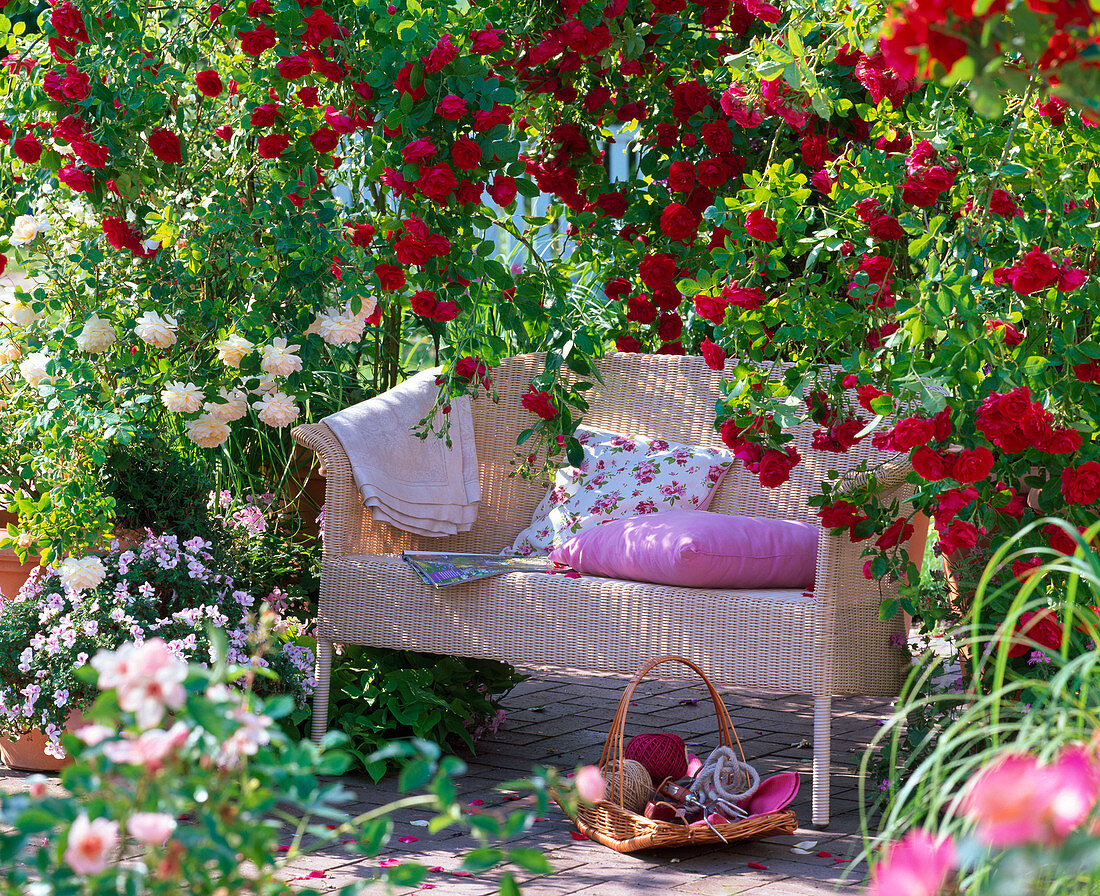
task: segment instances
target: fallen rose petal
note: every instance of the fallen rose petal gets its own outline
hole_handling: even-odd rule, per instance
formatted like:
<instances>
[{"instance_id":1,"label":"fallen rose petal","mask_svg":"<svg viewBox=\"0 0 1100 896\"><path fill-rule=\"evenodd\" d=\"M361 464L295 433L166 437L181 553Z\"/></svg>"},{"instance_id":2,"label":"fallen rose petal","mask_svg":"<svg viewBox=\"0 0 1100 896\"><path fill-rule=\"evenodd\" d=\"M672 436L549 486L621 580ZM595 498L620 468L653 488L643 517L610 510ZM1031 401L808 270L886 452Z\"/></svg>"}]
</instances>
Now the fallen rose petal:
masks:
<instances>
[{"instance_id":1,"label":"fallen rose petal","mask_svg":"<svg viewBox=\"0 0 1100 896\"><path fill-rule=\"evenodd\" d=\"M549 821L550 819L546 817L537 817L533 820L536 822L542 822Z\"/></svg>"},{"instance_id":2,"label":"fallen rose petal","mask_svg":"<svg viewBox=\"0 0 1100 896\"><path fill-rule=\"evenodd\" d=\"M401 864L401 860L391 857L380 860L379 866L384 868L397 866L397 865Z\"/></svg>"},{"instance_id":3,"label":"fallen rose petal","mask_svg":"<svg viewBox=\"0 0 1100 896\"><path fill-rule=\"evenodd\" d=\"M517 801L523 798L517 795L507 795L503 797L503 801L509 802L512 801Z\"/></svg>"},{"instance_id":4,"label":"fallen rose petal","mask_svg":"<svg viewBox=\"0 0 1100 896\"><path fill-rule=\"evenodd\" d=\"M751 861L747 863L748 868L759 870L768 870L768 866L758 862Z\"/></svg>"},{"instance_id":5,"label":"fallen rose petal","mask_svg":"<svg viewBox=\"0 0 1100 896\"><path fill-rule=\"evenodd\" d=\"M570 834L573 840L578 841L588 840L589 838L585 835L577 831L570 831Z\"/></svg>"},{"instance_id":6,"label":"fallen rose petal","mask_svg":"<svg viewBox=\"0 0 1100 896\"><path fill-rule=\"evenodd\" d=\"M341 841L341 845L352 845L357 843L357 841L353 839L346 839L348 840Z\"/></svg>"},{"instance_id":7,"label":"fallen rose petal","mask_svg":"<svg viewBox=\"0 0 1100 896\"><path fill-rule=\"evenodd\" d=\"M420 889L424 890L435 889L436 885L428 883L421 885Z\"/></svg>"},{"instance_id":8,"label":"fallen rose petal","mask_svg":"<svg viewBox=\"0 0 1100 896\"><path fill-rule=\"evenodd\" d=\"M466 871L453 871L454 876L461 877L471 877L473 876L472 872Z\"/></svg>"},{"instance_id":9,"label":"fallen rose petal","mask_svg":"<svg viewBox=\"0 0 1100 896\"><path fill-rule=\"evenodd\" d=\"M412 836L404 836L399 838L399 842L404 843L413 843L418 842L419 838Z\"/></svg>"},{"instance_id":10,"label":"fallen rose petal","mask_svg":"<svg viewBox=\"0 0 1100 896\"><path fill-rule=\"evenodd\" d=\"M832 853L825 851L816 853L818 857L827 858L832 858Z\"/></svg>"},{"instance_id":11,"label":"fallen rose petal","mask_svg":"<svg viewBox=\"0 0 1100 896\"><path fill-rule=\"evenodd\" d=\"M473 806L481 806L485 805L485 801L481 799L476 799L471 801L466 805Z\"/></svg>"},{"instance_id":12,"label":"fallen rose petal","mask_svg":"<svg viewBox=\"0 0 1100 896\"><path fill-rule=\"evenodd\" d=\"M290 849L290 845L279 845L276 850L281 853L287 853Z\"/></svg>"},{"instance_id":13,"label":"fallen rose petal","mask_svg":"<svg viewBox=\"0 0 1100 896\"><path fill-rule=\"evenodd\" d=\"M444 872L445 869L441 866L433 866L429 868L429 872L437 873Z\"/></svg>"},{"instance_id":14,"label":"fallen rose petal","mask_svg":"<svg viewBox=\"0 0 1100 896\"><path fill-rule=\"evenodd\" d=\"M564 572L564 577L578 579L582 576L580 574L574 571Z\"/></svg>"}]
</instances>

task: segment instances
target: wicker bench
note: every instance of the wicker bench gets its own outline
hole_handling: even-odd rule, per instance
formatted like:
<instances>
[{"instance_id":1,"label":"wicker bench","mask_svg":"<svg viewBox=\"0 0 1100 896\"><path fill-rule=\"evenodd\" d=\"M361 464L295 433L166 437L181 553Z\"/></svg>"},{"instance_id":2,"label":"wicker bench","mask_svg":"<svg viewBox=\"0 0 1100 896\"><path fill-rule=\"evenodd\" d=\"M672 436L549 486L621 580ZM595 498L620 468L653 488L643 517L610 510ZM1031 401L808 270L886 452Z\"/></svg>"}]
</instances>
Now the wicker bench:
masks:
<instances>
[{"instance_id":1,"label":"wicker bench","mask_svg":"<svg viewBox=\"0 0 1100 896\"><path fill-rule=\"evenodd\" d=\"M360 501L344 451L325 424L301 425L292 432L295 441L318 452L326 472L325 537L317 627L318 662L312 733L318 740L326 731L333 641L630 675L655 655L679 654L703 666L717 685L780 693L810 694L814 697L813 822L826 825L829 815L831 699L834 695L897 695L906 667L905 652L890 646L890 634L902 634L901 619L879 622L877 607L890 585L864 579L859 546L823 533L813 594L782 590L710 591L589 577L573 579L543 574L509 574L440 590L425 586L398 556L407 549L494 553L510 546L546 490L546 485L510 476L517 436L533 419L519 402L532 377L542 370L541 356L523 356L503 362L492 374L501 400L495 405L482 394L472 403L482 497L477 523L468 533L427 540L372 521ZM720 377L698 358L617 354L599 362L604 383L592 389L586 423L606 430L705 445L721 445L712 424ZM844 456L811 450L811 426L794 433L804 459L784 486L766 490L738 463L721 484L710 510L752 516L818 521L806 502L830 468L843 470L865 459L885 464L878 478L905 499L907 465L862 443Z\"/></svg>"}]
</instances>

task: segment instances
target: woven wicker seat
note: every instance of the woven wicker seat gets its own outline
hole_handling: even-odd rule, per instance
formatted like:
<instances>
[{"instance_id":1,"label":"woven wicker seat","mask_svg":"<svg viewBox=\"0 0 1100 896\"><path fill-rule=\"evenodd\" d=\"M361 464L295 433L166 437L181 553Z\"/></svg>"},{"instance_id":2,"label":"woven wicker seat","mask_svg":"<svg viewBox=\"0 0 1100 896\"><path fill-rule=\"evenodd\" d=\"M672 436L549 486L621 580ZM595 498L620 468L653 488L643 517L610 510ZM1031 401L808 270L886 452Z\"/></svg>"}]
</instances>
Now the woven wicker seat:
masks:
<instances>
[{"instance_id":1,"label":"woven wicker seat","mask_svg":"<svg viewBox=\"0 0 1100 896\"><path fill-rule=\"evenodd\" d=\"M362 506L345 453L324 423L296 427L293 437L319 454L326 471L325 543L317 624L318 674L312 732L316 740L326 731L333 641L632 675L646 659L674 653L698 662L717 685L814 696L813 822L827 824L829 811L831 696L844 694L897 695L907 665L905 652L890 646L890 634L902 634L901 619L878 621L880 599L896 593L896 585L864 579L859 545L822 533L815 591L690 589L590 577L575 579L542 573L514 573L438 590L424 585L398 556L405 549L496 553L510 545L546 491L546 484L511 476L517 434L534 421L519 401L532 377L542 370L541 356L508 359L492 372L500 403L479 396L472 405L483 500L471 531L446 538L421 538L374 521ZM591 390L585 422L605 430L704 445L722 445L712 424L720 377L699 358L618 354L599 362L603 382ZM844 456L811 450L811 425L795 430L795 442L804 459L781 488L766 489L738 463L719 488L710 510L750 516L818 521L807 501L829 469L847 470L868 459L889 491L907 499L907 461L872 449L866 440Z\"/></svg>"}]
</instances>

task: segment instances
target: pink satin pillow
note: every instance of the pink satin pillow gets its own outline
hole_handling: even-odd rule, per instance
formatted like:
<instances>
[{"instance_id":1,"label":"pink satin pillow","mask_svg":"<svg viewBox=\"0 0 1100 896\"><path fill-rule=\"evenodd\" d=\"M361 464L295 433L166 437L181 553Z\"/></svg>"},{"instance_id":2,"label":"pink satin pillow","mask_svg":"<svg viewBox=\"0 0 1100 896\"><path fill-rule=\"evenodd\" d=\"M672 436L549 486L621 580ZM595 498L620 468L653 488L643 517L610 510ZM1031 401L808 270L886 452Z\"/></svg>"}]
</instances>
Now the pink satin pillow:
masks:
<instances>
[{"instance_id":1,"label":"pink satin pillow","mask_svg":"<svg viewBox=\"0 0 1100 896\"><path fill-rule=\"evenodd\" d=\"M549 555L553 561L569 566L581 574L687 587L712 588L808 588L814 583L820 527L810 523L739 516L696 510L670 510L608 522L586 529L569 539Z\"/></svg>"}]
</instances>

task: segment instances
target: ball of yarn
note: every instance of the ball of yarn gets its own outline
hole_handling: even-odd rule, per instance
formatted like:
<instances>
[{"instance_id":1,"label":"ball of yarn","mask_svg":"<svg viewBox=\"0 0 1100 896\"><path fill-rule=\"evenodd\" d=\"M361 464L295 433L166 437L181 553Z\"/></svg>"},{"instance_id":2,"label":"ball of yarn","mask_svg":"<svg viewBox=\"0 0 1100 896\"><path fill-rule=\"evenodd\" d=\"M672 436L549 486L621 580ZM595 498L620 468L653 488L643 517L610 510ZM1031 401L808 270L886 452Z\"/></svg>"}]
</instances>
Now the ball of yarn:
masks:
<instances>
[{"instance_id":1,"label":"ball of yarn","mask_svg":"<svg viewBox=\"0 0 1100 896\"><path fill-rule=\"evenodd\" d=\"M684 740L675 734L668 733L648 732L633 737L627 745L624 752L625 758L641 762L656 783L668 778L678 780L686 775L688 766L687 751Z\"/></svg>"},{"instance_id":2,"label":"ball of yarn","mask_svg":"<svg viewBox=\"0 0 1100 896\"><path fill-rule=\"evenodd\" d=\"M618 760L613 760L601 769L605 783L604 798L632 812L641 814L654 792L653 781L645 767L635 761L623 759L621 770L621 800L620 796L620 770Z\"/></svg>"}]
</instances>

